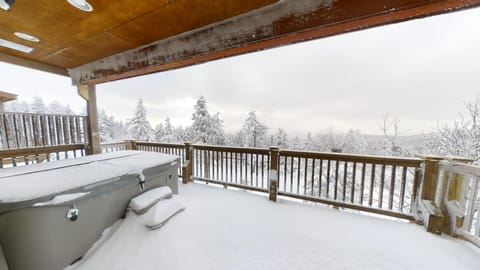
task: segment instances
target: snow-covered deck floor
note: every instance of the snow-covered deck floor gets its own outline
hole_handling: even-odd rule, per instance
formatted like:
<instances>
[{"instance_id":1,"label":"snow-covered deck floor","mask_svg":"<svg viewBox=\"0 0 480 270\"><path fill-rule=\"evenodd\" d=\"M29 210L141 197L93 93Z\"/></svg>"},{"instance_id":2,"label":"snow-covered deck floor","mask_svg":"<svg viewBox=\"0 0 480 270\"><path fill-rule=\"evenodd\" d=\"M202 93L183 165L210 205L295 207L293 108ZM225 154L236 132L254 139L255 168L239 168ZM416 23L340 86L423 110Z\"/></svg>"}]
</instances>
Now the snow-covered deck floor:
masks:
<instances>
[{"instance_id":1,"label":"snow-covered deck floor","mask_svg":"<svg viewBox=\"0 0 480 270\"><path fill-rule=\"evenodd\" d=\"M280 199L278 203L269 202L266 197L242 191L227 190L200 184L180 185L180 197L187 209L157 231L149 231L143 226L141 218L131 215L114 226L113 234L109 237L72 269L253 269L364 269L368 270L379 269L457 269L480 269L480 251L466 242L442 236L426 233L421 226L395 221L384 220L379 218L347 213L319 206L313 206Z\"/></svg>"}]
</instances>

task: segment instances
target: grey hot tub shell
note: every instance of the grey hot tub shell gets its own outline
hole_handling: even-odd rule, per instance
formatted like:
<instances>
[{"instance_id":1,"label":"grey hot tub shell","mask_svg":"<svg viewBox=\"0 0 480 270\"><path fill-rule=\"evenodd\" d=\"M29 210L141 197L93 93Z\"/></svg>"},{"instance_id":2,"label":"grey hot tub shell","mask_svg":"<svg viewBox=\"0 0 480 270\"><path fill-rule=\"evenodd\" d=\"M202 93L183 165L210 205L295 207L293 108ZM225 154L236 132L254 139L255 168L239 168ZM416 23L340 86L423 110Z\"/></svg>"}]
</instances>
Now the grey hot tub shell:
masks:
<instances>
[{"instance_id":1,"label":"grey hot tub shell","mask_svg":"<svg viewBox=\"0 0 480 270\"><path fill-rule=\"evenodd\" d=\"M140 193L155 187L168 185L174 193L178 192L178 175L179 157L147 152L125 151L91 156L75 159L1 170L0 175L0 245L3 249L9 270L49 270L62 269L83 255L101 235L104 230L124 215L129 200ZM78 209L78 216L74 214Z\"/></svg>"}]
</instances>

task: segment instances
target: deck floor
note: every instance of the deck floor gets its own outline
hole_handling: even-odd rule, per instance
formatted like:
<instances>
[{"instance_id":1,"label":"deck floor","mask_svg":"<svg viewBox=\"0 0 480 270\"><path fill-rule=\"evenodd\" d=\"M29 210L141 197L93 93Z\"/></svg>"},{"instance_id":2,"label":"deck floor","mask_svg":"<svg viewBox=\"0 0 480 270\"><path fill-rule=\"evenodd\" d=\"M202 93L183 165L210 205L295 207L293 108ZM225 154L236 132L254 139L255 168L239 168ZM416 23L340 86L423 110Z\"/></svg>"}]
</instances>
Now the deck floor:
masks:
<instances>
[{"instance_id":1,"label":"deck floor","mask_svg":"<svg viewBox=\"0 0 480 270\"><path fill-rule=\"evenodd\" d=\"M445 236L439 236L427 233L418 225L352 213L348 213L316 205L309 205L281 199L276 203L272 203L264 196L243 191L229 190L201 184L180 185L180 194L178 198L184 202L186 210L174 218L161 229L154 231L147 230L142 223L141 218L131 215L116 224L110 231L85 258L69 269L333 269L383 269L444 269L469 270L480 269L480 250L466 242Z\"/></svg>"}]
</instances>

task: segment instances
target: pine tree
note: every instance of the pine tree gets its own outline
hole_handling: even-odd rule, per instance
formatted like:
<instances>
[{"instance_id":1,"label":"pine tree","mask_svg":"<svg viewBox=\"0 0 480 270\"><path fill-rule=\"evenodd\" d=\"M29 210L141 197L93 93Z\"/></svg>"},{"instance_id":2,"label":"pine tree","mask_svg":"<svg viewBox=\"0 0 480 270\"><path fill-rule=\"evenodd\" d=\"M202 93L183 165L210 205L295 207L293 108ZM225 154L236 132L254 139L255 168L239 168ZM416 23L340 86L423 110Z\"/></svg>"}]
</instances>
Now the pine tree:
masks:
<instances>
[{"instance_id":1,"label":"pine tree","mask_svg":"<svg viewBox=\"0 0 480 270\"><path fill-rule=\"evenodd\" d=\"M193 123L192 126L193 137L193 141L197 143L203 143L205 144L209 142L210 132L212 128L212 122L211 117L207 109L206 101L203 96L201 96L194 107L194 112L192 116Z\"/></svg>"},{"instance_id":2,"label":"pine tree","mask_svg":"<svg viewBox=\"0 0 480 270\"><path fill-rule=\"evenodd\" d=\"M211 116L207 108L207 103L204 97L202 95L197 102L194 108L194 112L192 115L193 125L187 130L186 139L190 138L194 143L213 144L224 144L225 140L225 134L223 128L223 123L220 117L219 113Z\"/></svg>"},{"instance_id":3,"label":"pine tree","mask_svg":"<svg viewBox=\"0 0 480 270\"><path fill-rule=\"evenodd\" d=\"M38 114L42 114L46 113L46 108L43 101L41 97L35 96L30 106L30 110L28 110L32 113Z\"/></svg>"},{"instance_id":4,"label":"pine tree","mask_svg":"<svg viewBox=\"0 0 480 270\"><path fill-rule=\"evenodd\" d=\"M154 132L154 137L156 141L163 142L163 138L165 133L165 131L162 123L160 123L155 127Z\"/></svg>"},{"instance_id":5,"label":"pine tree","mask_svg":"<svg viewBox=\"0 0 480 270\"><path fill-rule=\"evenodd\" d=\"M101 110L99 114L98 115L98 119L99 133L101 142L109 142L113 140L112 135L112 128L113 124L110 119L106 114L104 110Z\"/></svg>"},{"instance_id":6,"label":"pine tree","mask_svg":"<svg viewBox=\"0 0 480 270\"><path fill-rule=\"evenodd\" d=\"M212 116L212 132L211 137L213 144L222 145L226 144L225 143L225 133L223 129L223 120L220 119L220 115L218 112Z\"/></svg>"},{"instance_id":7,"label":"pine tree","mask_svg":"<svg viewBox=\"0 0 480 270\"><path fill-rule=\"evenodd\" d=\"M288 148L289 143L288 142L287 135L284 129L280 128L279 127L277 131L273 136L273 145L277 146L284 149Z\"/></svg>"},{"instance_id":8,"label":"pine tree","mask_svg":"<svg viewBox=\"0 0 480 270\"><path fill-rule=\"evenodd\" d=\"M139 99L136 107L134 117L129 121L128 128L128 134L131 139L141 140L146 141L150 140L152 136L152 130L151 126L146 117L147 113L143 103L142 99Z\"/></svg>"},{"instance_id":9,"label":"pine tree","mask_svg":"<svg viewBox=\"0 0 480 270\"><path fill-rule=\"evenodd\" d=\"M266 145L266 132L268 128L265 124L261 123L257 118L255 111L251 111L248 115L247 119L246 119L242 129L242 133L244 137L244 146L249 147L260 147Z\"/></svg>"}]
</instances>

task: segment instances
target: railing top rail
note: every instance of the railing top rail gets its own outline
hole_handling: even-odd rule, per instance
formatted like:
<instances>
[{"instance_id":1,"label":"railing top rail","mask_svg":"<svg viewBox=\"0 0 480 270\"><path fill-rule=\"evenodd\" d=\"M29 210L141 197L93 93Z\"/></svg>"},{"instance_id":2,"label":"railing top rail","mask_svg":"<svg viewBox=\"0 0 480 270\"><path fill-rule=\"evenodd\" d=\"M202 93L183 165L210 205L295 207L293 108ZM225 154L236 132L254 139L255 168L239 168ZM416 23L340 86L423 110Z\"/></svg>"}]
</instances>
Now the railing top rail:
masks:
<instances>
[{"instance_id":1,"label":"railing top rail","mask_svg":"<svg viewBox=\"0 0 480 270\"><path fill-rule=\"evenodd\" d=\"M418 158L389 157L385 156L362 155L354 154L323 152L300 151L290 150L280 150L280 156L291 157L296 157L311 158L329 160L348 161L362 163L370 163L390 165L404 166L415 167L419 167L423 160Z\"/></svg>"},{"instance_id":2,"label":"railing top rail","mask_svg":"<svg viewBox=\"0 0 480 270\"><path fill-rule=\"evenodd\" d=\"M7 115L24 115L41 116L60 116L77 117L81 117L85 118L87 116L83 115L65 114L58 114L42 113L38 113L20 112L0 112L0 115L6 114Z\"/></svg>"},{"instance_id":3,"label":"railing top rail","mask_svg":"<svg viewBox=\"0 0 480 270\"><path fill-rule=\"evenodd\" d=\"M68 145L49 146L45 147L34 147L17 149L7 150L0 150L0 158L6 158L32 155L48 153L68 151L85 149L85 145L83 144L70 144Z\"/></svg>"},{"instance_id":4,"label":"railing top rail","mask_svg":"<svg viewBox=\"0 0 480 270\"><path fill-rule=\"evenodd\" d=\"M141 146L156 146L176 148L184 148L185 146L185 144L173 143L167 143L153 142L139 141L135 141L135 144Z\"/></svg>"},{"instance_id":5,"label":"railing top rail","mask_svg":"<svg viewBox=\"0 0 480 270\"><path fill-rule=\"evenodd\" d=\"M267 154L271 151L270 150L265 148L251 148L239 147L225 146L205 145L192 145L193 149L212 151L232 152L237 153L241 153L262 154Z\"/></svg>"},{"instance_id":6,"label":"railing top rail","mask_svg":"<svg viewBox=\"0 0 480 270\"><path fill-rule=\"evenodd\" d=\"M126 145L129 143L125 142L113 142L111 143L101 143L100 146L102 147L117 146L122 145Z\"/></svg>"},{"instance_id":7,"label":"railing top rail","mask_svg":"<svg viewBox=\"0 0 480 270\"><path fill-rule=\"evenodd\" d=\"M469 164L455 162L449 161L441 161L440 163L440 167L441 169L460 174L464 174L469 175L480 177L480 166L473 165ZM480 181L479 177L477 180Z\"/></svg>"}]
</instances>

